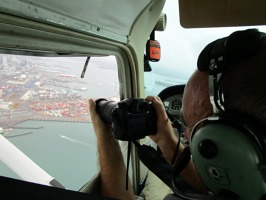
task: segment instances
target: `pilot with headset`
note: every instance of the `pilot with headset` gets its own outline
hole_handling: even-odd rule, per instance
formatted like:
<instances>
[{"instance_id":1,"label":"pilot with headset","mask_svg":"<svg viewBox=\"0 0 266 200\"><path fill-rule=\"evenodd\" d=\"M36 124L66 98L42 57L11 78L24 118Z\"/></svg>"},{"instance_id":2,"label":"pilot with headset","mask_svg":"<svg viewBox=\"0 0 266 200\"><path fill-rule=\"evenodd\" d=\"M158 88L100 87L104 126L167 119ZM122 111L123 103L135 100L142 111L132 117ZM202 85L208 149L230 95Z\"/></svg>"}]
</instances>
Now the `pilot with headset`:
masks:
<instances>
[{"instance_id":1,"label":"pilot with headset","mask_svg":"<svg viewBox=\"0 0 266 200\"><path fill-rule=\"evenodd\" d=\"M188 199L219 199L219 195L225 199L264 199L266 195L266 158L265 136L266 108L266 88L264 82L266 82L266 35L252 28L247 30L234 32L230 36L214 41L205 47L198 58L198 67L189 80L184 91L182 111L184 121L186 125L186 135L190 140L191 157L184 167L180 174L188 183L200 192L206 194L210 190L212 195L196 196L190 196L182 193L178 190L173 189L175 195L167 198ZM101 191L102 195L120 199L135 199L132 187L126 190L125 183L126 170L118 142L112 137L110 127L103 123L95 109L95 101L89 100L90 111L98 143L99 160L101 171ZM166 160L170 163L176 148L178 141L160 99L156 97L147 97L146 101L151 101L158 115L157 127L159 132L150 138L158 144ZM180 143L177 159L181 156L184 146ZM209 85L211 85L210 94L214 99L212 107L209 94ZM219 114L213 114L213 106L219 110Z\"/></svg>"},{"instance_id":2,"label":"pilot with headset","mask_svg":"<svg viewBox=\"0 0 266 200\"><path fill-rule=\"evenodd\" d=\"M207 45L200 54L198 60L198 69L204 72L208 72L213 89L209 91L213 97L215 106L220 112L198 122L193 129L190 136L191 142L191 151L193 160L202 179L207 186L213 193L218 194L236 199L266 199L266 173L265 169L266 163L266 137L266 89L265 85L266 81L266 34L258 31L257 29L250 29L243 31L237 31L225 38L219 39Z\"/></svg>"}]
</instances>

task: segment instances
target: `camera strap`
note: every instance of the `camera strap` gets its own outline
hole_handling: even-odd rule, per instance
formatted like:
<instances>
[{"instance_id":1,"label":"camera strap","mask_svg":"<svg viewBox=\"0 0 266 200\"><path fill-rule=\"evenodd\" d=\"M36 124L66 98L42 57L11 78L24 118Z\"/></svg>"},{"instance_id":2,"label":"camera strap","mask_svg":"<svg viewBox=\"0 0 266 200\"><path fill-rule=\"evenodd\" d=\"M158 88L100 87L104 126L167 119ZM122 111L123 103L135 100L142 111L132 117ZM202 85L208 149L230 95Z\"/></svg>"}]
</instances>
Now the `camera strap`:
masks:
<instances>
[{"instance_id":1,"label":"camera strap","mask_svg":"<svg viewBox=\"0 0 266 200\"><path fill-rule=\"evenodd\" d=\"M159 152L152 147L147 145L140 145L139 142L135 141L132 142L135 144L136 148L139 158L146 167L151 171L159 178L168 186L170 187L171 182L173 174L173 168L164 158Z\"/></svg>"},{"instance_id":2,"label":"camera strap","mask_svg":"<svg viewBox=\"0 0 266 200\"><path fill-rule=\"evenodd\" d=\"M133 141L134 145L135 143L136 148L139 158L146 167L151 171L160 179L170 188L172 189L174 193L178 196L183 193L176 188L176 178L185 167L186 167L190 160L190 155L191 155L190 151L189 146L186 146L183 151L179 158L177 160L178 151L180 144L181 127L181 123L176 119L172 117L169 113L167 113L170 120L171 120L173 127L177 129L179 133L179 139L172 159L171 164L167 161L165 159L160 152L154 149L153 147L145 145L140 145L138 141Z\"/></svg>"},{"instance_id":3,"label":"camera strap","mask_svg":"<svg viewBox=\"0 0 266 200\"><path fill-rule=\"evenodd\" d=\"M145 145L140 145L137 141L133 141L134 145L135 143L136 148L139 158L146 167L151 171L172 190L177 196L183 193L175 186L179 184L176 181L175 182L176 178L180 173L187 165L190 160L190 151L189 146L185 147L182 153L177 161L173 167L169 162L167 162L161 153L154 149L153 147Z\"/></svg>"},{"instance_id":4,"label":"camera strap","mask_svg":"<svg viewBox=\"0 0 266 200\"><path fill-rule=\"evenodd\" d=\"M181 128L182 126L179 120L175 119L167 110L166 112L168 117L172 123L173 128L176 128L178 132L178 141L173 157L171 161L172 166L173 165L175 164L178 153L179 148L180 144L181 136Z\"/></svg>"},{"instance_id":5,"label":"camera strap","mask_svg":"<svg viewBox=\"0 0 266 200\"><path fill-rule=\"evenodd\" d=\"M136 141L132 141L135 145L139 158L146 167L151 171L169 187L171 188L171 184L174 172L173 170L173 166L169 164L161 154L161 153L156 150L152 147L147 145L142 145L138 142ZM127 159L126 174L126 190L128 190L128 177L129 167L130 157L132 145L130 141L128 143Z\"/></svg>"},{"instance_id":6,"label":"camera strap","mask_svg":"<svg viewBox=\"0 0 266 200\"><path fill-rule=\"evenodd\" d=\"M128 190L128 180L129 168L130 158L131 152L131 148L132 146L130 141L128 141L128 145L127 158L126 174L126 190Z\"/></svg>"}]
</instances>

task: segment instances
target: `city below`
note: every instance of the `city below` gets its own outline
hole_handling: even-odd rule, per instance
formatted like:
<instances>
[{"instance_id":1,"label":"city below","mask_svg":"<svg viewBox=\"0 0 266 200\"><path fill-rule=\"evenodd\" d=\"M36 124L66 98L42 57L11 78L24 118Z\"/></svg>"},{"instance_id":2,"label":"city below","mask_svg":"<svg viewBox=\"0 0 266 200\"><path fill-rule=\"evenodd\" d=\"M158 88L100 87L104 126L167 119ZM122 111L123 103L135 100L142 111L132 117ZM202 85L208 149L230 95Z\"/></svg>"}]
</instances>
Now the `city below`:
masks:
<instances>
[{"instance_id":1,"label":"city below","mask_svg":"<svg viewBox=\"0 0 266 200\"><path fill-rule=\"evenodd\" d=\"M62 121L85 122L90 122L90 116L87 102L87 98L83 97L81 93L87 91L86 82L82 81L74 75L65 72L71 67L61 66L53 61L47 62L37 57L33 57L9 55L2 54L0 57L0 127L7 132L13 129L16 124L28 120L55 120Z\"/></svg>"}]
</instances>

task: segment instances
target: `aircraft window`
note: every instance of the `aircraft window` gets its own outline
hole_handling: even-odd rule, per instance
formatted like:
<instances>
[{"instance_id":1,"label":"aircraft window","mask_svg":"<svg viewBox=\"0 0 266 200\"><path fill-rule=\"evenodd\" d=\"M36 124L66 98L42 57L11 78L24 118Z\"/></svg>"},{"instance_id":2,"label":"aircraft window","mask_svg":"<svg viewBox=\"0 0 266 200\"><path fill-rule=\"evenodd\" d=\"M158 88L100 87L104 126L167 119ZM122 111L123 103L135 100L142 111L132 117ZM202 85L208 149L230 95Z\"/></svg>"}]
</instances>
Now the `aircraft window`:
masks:
<instances>
[{"instance_id":1,"label":"aircraft window","mask_svg":"<svg viewBox=\"0 0 266 200\"><path fill-rule=\"evenodd\" d=\"M147 96L151 95L160 96L163 101L165 108L175 119L179 119L182 125L182 133L186 129L181 116L182 115L181 111L183 95L183 91L180 91L180 87L186 83L190 76L196 69L198 56L204 47L211 42L215 40L229 35L233 32L239 30L244 30L250 28L258 28L261 32L266 32L266 26L248 27L230 27L208 28L194 28L186 29L181 27L178 12L178 1L170 0L165 2L165 6L163 11L167 16L167 22L166 29L161 32L156 30L154 39L160 42L161 50L161 59L157 62L149 62L152 70L148 72L144 72L145 94Z\"/></svg>"},{"instance_id":2,"label":"aircraft window","mask_svg":"<svg viewBox=\"0 0 266 200\"><path fill-rule=\"evenodd\" d=\"M209 28L194 28L186 29L180 26L178 2L174 0L170 0L165 2L165 6L163 11L167 16L167 23L165 31L155 31L155 40L159 41L161 46L161 59L157 62L150 62L150 65L153 71L144 73L145 85L145 92L146 96L151 95L157 95L164 89L171 86L185 84L191 75L197 67L197 58L203 48L209 43L219 38L224 37L238 30L244 30L248 28L257 28L261 31L266 32L266 26L248 27L231 27ZM174 99L180 99L178 97ZM171 105L170 101L168 105Z\"/></svg>"},{"instance_id":3,"label":"aircraft window","mask_svg":"<svg viewBox=\"0 0 266 200\"><path fill-rule=\"evenodd\" d=\"M105 98L109 100L119 100L119 86L116 60L114 56L100 57L92 57L89 62L84 78L80 78L87 57L46 57L24 56L5 54L0 54L0 133L1 141L7 141L13 144L52 177L62 184L65 187L72 190L78 190L97 173L98 169L97 159L96 140L91 121L87 101L90 98ZM23 166L24 161L17 159L17 166L11 166L9 160L13 159L8 152L4 150L1 144L0 163L0 175L20 179L25 179L19 175L21 171L25 175L27 170L31 174L31 166ZM10 151L16 151L12 147ZM27 167L30 169L23 169Z\"/></svg>"}]
</instances>

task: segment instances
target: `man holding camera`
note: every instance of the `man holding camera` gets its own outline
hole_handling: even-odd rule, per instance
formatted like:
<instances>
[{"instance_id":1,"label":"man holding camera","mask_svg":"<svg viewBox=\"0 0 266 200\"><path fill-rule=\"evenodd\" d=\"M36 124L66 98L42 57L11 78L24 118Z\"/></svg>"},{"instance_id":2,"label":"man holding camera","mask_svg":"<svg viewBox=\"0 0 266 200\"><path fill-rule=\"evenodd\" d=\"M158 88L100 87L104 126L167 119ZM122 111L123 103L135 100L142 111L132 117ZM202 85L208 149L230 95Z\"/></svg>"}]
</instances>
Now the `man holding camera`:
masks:
<instances>
[{"instance_id":1,"label":"man holding camera","mask_svg":"<svg viewBox=\"0 0 266 200\"><path fill-rule=\"evenodd\" d=\"M96 110L96 104L91 98L89 102L92 121L95 131L98 143L99 161L101 172L100 174L101 178L101 195L119 199L135 199L133 189L129 182L129 189L127 191L125 186L126 174L126 169L118 141L111 135L111 127L102 121ZM187 133L191 130L197 121L211 114L212 109L208 94L208 75L207 73L196 70L187 83L184 93L184 103L182 109L183 117L187 127ZM157 134L149 136L160 148L165 159L170 163L176 148L178 141L166 112L163 104L159 97L153 96L149 96L144 100L151 102L157 114ZM200 179L194 165L191 160L186 168L180 174L187 182L197 190L206 194L207 189ZM179 150L179 154L183 151L184 146L180 143Z\"/></svg>"},{"instance_id":2,"label":"man holding camera","mask_svg":"<svg viewBox=\"0 0 266 200\"><path fill-rule=\"evenodd\" d=\"M194 72L188 81L185 88L183 96L182 114L186 127L185 134L188 139L195 124L213 113L213 107L210 101L209 88L209 64L212 59L212 54L220 51L224 51L223 47L229 48L225 51L227 58L227 63L222 63L222 67L225 67L222 81L223 87L224 103L222 107L230 111L231 110L246 114L261 122L266 125L265 86L266 74L266 35L253 29L249 31L244 31L241 33L233 33L227 38L222 38L206 46L199 57L198 64L199 69ZM101 171L101 195L121 199L135 199L133 190L129 182L129 188L127 191L125 186L126 174L126 170L118 141L112 136L110 127L102 121L96 110L96 105L93 100L89 100L91 116L98 142L99 159ZM170 163L173 157L178 141L167 115L162 102L159 97L149 96L145 100L152 103L157 115L157 134L149 136L159 147L166 160ZM201 193L207 193L208 190L200 178L193 162L191 160L180 174L187 183ZM177 159L185 147L180 143L179 149ZM218 61L220 61L221 56L218 56Z\"/></svg>"}]
</instances>

